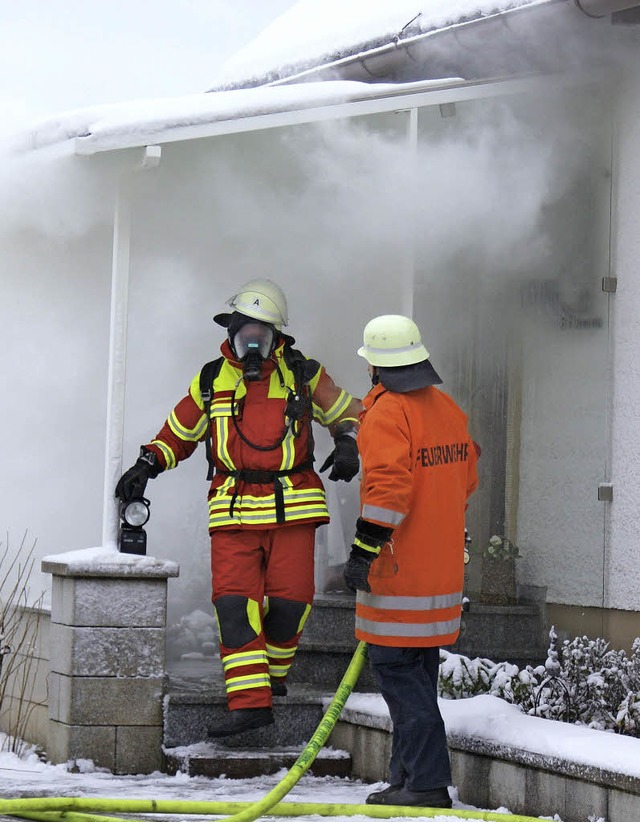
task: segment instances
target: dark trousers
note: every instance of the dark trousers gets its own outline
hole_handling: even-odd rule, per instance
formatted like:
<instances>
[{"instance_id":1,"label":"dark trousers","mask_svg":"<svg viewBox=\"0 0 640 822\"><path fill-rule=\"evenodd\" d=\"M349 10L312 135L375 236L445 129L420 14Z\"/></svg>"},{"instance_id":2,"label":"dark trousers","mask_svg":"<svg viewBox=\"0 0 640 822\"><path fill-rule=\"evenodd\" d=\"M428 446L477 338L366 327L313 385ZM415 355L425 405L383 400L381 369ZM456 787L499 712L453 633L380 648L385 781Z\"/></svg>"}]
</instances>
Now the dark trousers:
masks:
<instances>
[{"instance_id":1,"label":"dark trousers","mask_svg":"<svg viewBox=\"0 0 640 822\"><path fill-rule=\"evenodd\" d=\"M383 697L388 707L393 725L392 751L390 763L390 783L394 785L405 784L410 790L422 791L449 786L451 782L451 770L444 723L437 704L437 685L439 665L439 647L389 647L369 644L368 651L371 667Z\"/></svg>"}]
</instances>

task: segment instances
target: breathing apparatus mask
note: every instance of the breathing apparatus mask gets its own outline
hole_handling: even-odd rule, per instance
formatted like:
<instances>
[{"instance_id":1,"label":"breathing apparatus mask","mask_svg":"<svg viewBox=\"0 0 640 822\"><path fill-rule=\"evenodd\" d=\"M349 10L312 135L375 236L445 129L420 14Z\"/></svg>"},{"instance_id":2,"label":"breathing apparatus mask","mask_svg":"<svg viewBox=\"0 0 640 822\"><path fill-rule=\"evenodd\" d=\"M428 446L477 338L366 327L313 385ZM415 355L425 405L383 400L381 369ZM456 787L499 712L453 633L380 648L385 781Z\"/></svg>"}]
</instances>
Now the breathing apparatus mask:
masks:
<instances>
[{"instance_id":1,"label":"breathing apparatus mask","mask_svg":"<svg viewBox=\"0 0 640 822\"><path fill-rule=\"evenodd\" d=\"M229 325L229 337L231 348L238 359L243 365L243 376L245 380L254 381L259 380L263 361L269 357L273 349L274 341L274 328L270 325L243 317L244 322L237 327L233 327L235 323Z\"/></svg>"}]
</instances>

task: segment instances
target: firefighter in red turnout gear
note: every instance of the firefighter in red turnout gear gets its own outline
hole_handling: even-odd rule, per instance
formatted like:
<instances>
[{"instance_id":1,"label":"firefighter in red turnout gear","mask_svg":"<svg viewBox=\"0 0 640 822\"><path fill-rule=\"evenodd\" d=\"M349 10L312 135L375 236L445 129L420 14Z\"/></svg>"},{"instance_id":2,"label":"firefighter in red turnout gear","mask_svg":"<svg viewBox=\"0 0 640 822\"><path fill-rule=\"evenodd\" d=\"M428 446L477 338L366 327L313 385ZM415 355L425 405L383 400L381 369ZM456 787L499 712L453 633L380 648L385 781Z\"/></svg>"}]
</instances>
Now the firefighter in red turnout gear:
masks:
<instances>
[{"instance_id":1,"label":"firefighter in red turnout gear","mask_svg":"<svg viewBox=\"0 0 640 822\"><path fill-rule=\"evenodd\" d=\"M251 280L227 301L233 311L213 318L229 332L218 359L207 364L193 380L186 396L174 407L157 436L142 448L136 464L121 476L115 495L124 501L143 496L147 481L192 455L199 442L205 442L211 483L208 497L213 600L220 632L220 650L230 715L219 725L209 729L209 737L221 737L272 724L272 695L286 695L286 681L314 595L314 543L316 526L330 521L322 481L313 467L312 419L329 429L336 446L320 471L332 467L328 479L350 481L360 470L355 437L362 403L336 385L321 364L293 348L294 339L281 331L287 323L287 303L280 288L269 280Z\"/></svg>"}]
</instances>

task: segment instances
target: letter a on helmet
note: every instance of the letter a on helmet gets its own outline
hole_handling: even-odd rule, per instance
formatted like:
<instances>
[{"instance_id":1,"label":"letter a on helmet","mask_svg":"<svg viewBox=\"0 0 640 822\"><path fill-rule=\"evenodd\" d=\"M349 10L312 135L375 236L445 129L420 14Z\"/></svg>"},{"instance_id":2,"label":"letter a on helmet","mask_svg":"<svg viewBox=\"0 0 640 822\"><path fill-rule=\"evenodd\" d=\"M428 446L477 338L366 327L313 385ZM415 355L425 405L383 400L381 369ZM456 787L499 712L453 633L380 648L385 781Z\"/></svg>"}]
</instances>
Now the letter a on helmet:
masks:
<instances>
[{"instance_id":1,"label":"letter a on helmet","mask_svg":"<svg viewBox=\"0 0 640 822\"><path fill-rule=\"evenodd\" d=\"M243 284L236 294L227 300L227 304L235 311L244 315L272 325L279 331L288 324L287 302L283 292L275 283L267 279L254 279Z\"/></svg>"},{"instance_id":2,"label":"letter a on helmet","mask_svg":"<svg viewBox=\"0 0 640 822\"><path fill-rule=\"evenodd\" d=\"M366 359L370 365L389 368L416 364L429 358L429 354L422 343L419 330L415 322L406 316L398 315L383 315L370 320L365 327L363 335L363 346L357 350L358 355Z\"/></svg>"}]
</instances>

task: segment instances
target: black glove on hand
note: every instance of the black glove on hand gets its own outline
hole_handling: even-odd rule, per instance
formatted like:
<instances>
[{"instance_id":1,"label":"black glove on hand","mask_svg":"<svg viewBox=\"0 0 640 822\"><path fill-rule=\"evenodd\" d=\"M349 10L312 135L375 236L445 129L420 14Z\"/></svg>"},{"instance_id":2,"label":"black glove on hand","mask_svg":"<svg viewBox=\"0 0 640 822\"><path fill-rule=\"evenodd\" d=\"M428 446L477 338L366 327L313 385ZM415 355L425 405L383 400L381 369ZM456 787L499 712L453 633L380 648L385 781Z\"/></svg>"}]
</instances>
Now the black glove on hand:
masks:
<instances>
[{"instance_id":1,"label":"black glove on hand","mask_svg":"<svg viewBox=\"0 0 640 822\"><path fill-rule=\"evenodd\" d=\"M370 565L380 552L382 546L389 541L393 533L393 529L359 518L356 524L356 535L351 548L351 553L343 571L343 577L348 588L353 591L361 590L367 592L371 590L368 580Z\"/></svg>"},{"instance_id":2,"label":"black glove on hand","mask_svg":"<svg viewBox=\"0 0 640 822\"><path fill-rule=\"evenodd\" d=\"M148 480L156 477L162 471L155 454L142 448L140 456L134 465L125 472L118 482L115 491L115 496L123 502L128 502L133 499L137 499L143 497Z\"/></svg>"},{"instance_id":3,"label":"black glove on hand","mask_svg":"<svg viewBox=\"0 0 640 822\"><path fill-rule=\"evenodd\" d=\"M374 557L370 559L352 551L352 552L343 569L343 578L348 589L354 592L358 590L370 592L371 590L368 580L368 576L371 563Z\"/></svg>"},{"instance_id":4,"label":"black glove on hand","mask_svg":"<svg viewBox=\"0 0 640 822\"><path fill-rule=\"evenodd\" d=\"M352 435L348 434L342 434L335 437L335 447L333 451L327 458L320 469L320 473L324 472L331 466L333 466L328 478L333 481L342 480L349 482L356 476L360 468L358 452L356 441Z\"/></svg>"}]
</instances>

